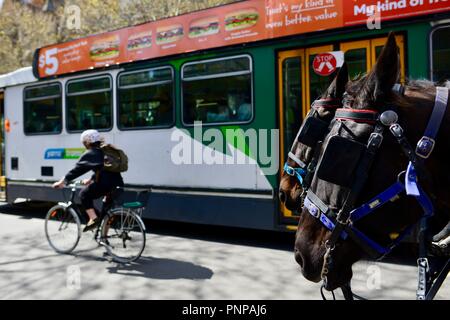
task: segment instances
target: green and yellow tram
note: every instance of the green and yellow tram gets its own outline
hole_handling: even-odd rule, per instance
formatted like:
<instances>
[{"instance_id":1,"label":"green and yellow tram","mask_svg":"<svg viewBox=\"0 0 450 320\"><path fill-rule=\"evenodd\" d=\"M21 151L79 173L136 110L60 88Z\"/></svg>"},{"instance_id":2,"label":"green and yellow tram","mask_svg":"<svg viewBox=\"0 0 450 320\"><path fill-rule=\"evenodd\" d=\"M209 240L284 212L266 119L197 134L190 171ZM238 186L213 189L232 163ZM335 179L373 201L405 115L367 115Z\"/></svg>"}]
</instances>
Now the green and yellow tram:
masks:
<instances>
[{"instance_id":1,"label":"green and yellow tram","mask_svg":"<svg viewBox=\"0 0 450 320\"><path fill-rule=\"evenodd\" d=\"M18 198L51 201L61 201L62 192L51 189L51 184L71 168L81 153L79 135L85 128L96 128L111 142L123 148L129 156L129 169L124 175L129 192L151 189L144 218L272 230L295 230L296 215L280 205L277 198L280 166L311 103L328 85L333 78L338 64L329 65L328 75L321 74L313 64L317 55L331 52L343 55L352 76L363 74L372 67L390 31L395 32L400 49L402 82L407 78L424 78L440 81L450 78L450 3L443 1L427 1L413 6L411 1L387 1L377 5L377 1L254 1L250 0L42 48L37 51L33 68L20 71L30 73L20 81L10 81L14 74L0 77L0 98L4 104L5 120L5 155L6 195L9 203Z\"/></svg>"}]
</instances>

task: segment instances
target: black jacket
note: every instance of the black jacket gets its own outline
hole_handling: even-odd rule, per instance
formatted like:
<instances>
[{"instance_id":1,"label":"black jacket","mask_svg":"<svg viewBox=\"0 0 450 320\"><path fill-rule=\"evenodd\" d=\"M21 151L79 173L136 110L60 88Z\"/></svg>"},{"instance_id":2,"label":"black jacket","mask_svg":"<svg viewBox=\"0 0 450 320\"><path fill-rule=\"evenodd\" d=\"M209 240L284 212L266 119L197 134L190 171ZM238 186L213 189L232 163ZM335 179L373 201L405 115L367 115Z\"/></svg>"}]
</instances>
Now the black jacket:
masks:
<instances>
[{"instance_id":1,"label":"black jacket","mask_svg":"<svg viewBox=\"0 0 450 320\"><path fill-rule=\"evenodd\" d=\"M119 173L102 170L104 163L104 156L103 151L99 148L93 148L87 150L80 158L73 169L68 172L65 177L64 180L66 184L84 174L92 170L95 174L91 177L95 182L103 186L113 188L117 186L123 186L123 180L121 174Z\"/></svg>"}]
</instances>

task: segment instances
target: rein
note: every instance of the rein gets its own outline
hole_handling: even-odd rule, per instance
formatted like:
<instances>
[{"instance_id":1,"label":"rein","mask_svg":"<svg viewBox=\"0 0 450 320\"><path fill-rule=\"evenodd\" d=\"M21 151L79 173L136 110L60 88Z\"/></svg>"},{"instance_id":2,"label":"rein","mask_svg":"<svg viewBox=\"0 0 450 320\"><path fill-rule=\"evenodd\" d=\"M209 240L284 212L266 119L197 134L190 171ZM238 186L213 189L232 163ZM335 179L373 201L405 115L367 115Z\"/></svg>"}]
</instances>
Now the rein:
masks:
<instances>
[{"instance_id":1,"label":"rein","mask_svg":"<svg viewBox=\"0 0 450 320\"><path fill-rule=\"evenodd\" d=\"M350 121L374 124L374 130L370 136L363 154L357 167L354 181L341 209L337 212L333 211L316 196L312 190L308 190L304 202L304 206L311 215L320 221L323 226L331 231L331 235L325 244L326 250L321 276L324 284L322 289L326 288L328 271L334 266L332 256L337 243L341 239L345 240L349 237L371 256L379 259L392 251L404 238L412 230L415 225L407 227L389 246L385 247L373 240L355 227L354 223L365 217L387 203L395 200L403 194L414 197L420 205L424 213L421 219L425 225L427 219L433 215L434 211L433 203L421 187L418 181L418 173L424 172L423 161L431 155L435 145L435 140L447 108L449 91L447 88L437 87L435 104L426 131L414 150L405 137L403 128L397 122L398 116L393 110L387 110L380 115L376 112L371 110L337 109L335 119L339 121ZM383 141L383 135L385 128L394 136L409 160L408 168L398 175L397 181L388 188L361 206L355 208L355 203L367 179L369 170L376 154ZM417 292L417 299L426 299L426 290L420 284L426 282L426 270L428 266L426 251L423 244L419 260L419 288ZM345 297L350 299L349 288L342 288Z\"/></svg>"}]
</instances>

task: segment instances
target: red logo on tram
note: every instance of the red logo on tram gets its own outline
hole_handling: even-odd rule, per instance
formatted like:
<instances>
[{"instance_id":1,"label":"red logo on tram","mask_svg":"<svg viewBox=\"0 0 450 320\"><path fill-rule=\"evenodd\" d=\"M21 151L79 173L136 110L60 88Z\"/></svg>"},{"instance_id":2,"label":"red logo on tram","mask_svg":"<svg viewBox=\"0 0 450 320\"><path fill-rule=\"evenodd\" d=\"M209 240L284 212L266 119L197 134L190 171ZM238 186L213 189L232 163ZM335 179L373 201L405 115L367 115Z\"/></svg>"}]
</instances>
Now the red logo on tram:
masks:
<instances>
[{"instance_id":1,"label":"red logo on tram","mask_svg":"<svg viewBox=\"0 0 450 320\"><path fill-rule=\"evenodd\" d=\"M315 73L321 76L328 76L330 75L336 70L337 66L337 61L335 56L331 53L322 53L324 54L319 54L314 58L313 63L313 68Z\"/></svg>"}]
</instances>

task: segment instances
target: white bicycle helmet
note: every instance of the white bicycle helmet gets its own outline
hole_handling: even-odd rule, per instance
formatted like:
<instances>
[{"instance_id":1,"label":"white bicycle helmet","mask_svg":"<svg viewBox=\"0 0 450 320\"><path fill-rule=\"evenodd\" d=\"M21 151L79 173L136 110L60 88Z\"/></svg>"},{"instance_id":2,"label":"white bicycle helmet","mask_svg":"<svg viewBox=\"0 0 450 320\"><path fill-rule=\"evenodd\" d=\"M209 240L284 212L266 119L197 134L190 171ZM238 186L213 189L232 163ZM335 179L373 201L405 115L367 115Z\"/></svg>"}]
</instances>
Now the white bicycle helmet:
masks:
<instances>
[{"instance_id":1,"label":"white bicycle helmet","mask_svg":"<svg viewBox=\"0 0 450 320\"><path fill-rule=\"evenodd\" d=\"M85 143L90 144L97 142L102 142L103 140L102 136L101 136L97 130L93 129L88 129L90 130L86 130L81 134L80 139L81 143Z\"/></svg>"}]
</instances>

